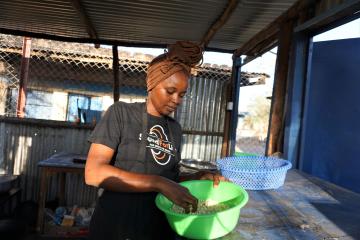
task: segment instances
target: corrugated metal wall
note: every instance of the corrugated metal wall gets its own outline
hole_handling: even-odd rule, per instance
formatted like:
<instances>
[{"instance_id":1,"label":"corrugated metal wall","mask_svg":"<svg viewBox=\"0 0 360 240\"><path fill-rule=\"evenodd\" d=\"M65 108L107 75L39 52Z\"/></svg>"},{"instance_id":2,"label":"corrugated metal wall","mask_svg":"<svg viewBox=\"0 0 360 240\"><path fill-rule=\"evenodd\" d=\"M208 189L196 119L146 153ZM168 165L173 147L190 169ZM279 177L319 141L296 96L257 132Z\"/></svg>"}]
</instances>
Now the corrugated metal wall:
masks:
<instances>
[{"instance_id":1,"label":"corrugated metal wall","mask_svg":"<svg viewBox=\"0 0 360 240\"><path fill-rule=\"evenodd\" d=\"M91 132L91 128L83 128L70 126L56 126L52 120L51 124L46 124L47 121L41 120L40 123L33 120L8 120L3 117L0 121L0 169L4 169L6 173L21 175L22 200L32 200L37 201L39 188L39 170L37 163L42 160L49 158L52 154L64 151L83 154L87 153L89 146L86 140L88 136ZM229 76L224 76L220 79L211 79L204 77L191 77L189 86L188 93L184 100L182 107L178 109L177 117L184 130L188 133L183 135L182 158L194 158L201 159L205 161L213 162L220 157L220 153L222 142L222 137L225 113L225 97ZM96 189L95 189L84 184L83 175L68 174L66 178L67 183L65 198L68 206L76 204L80 206L89 206L93 204L96 198ZM58 190L58 176L52 176L50 182L49 189L48 200L54 199ZM192 131L203 132L200 134L187 134Z\"/></svg>"},{"instance_id":2,"label":"corrugated metal wall","mask_svg":"<svg viewBox=\"0 0 360 240\"><path fill-rule=\"evenodd\" d=\"M183 134L182 151L182 158L194 158L209 162L215 162L216 159L220 158L222 142L222 137L224 125L226 99L225 97L227 84L229 83L228 79L219 79L215 80L204 77L192 77L189 82L189 90L180 108L179 107L177 118L185 132L189 132L196 131L205 133L203 134Z\"/></svg>"},{"instance_id":3,"label":"corrugated metal wall","mask_svg":"<svg viewBox=\"0 0 360 240\"><path fill-rule=\"evenodd\" d=\"M55 153L63 151L86 154L89 146L85 139L92 132L90 128L73 126L69 123L58 121L52 121L28 119L21 119L0 117L0 170L10 174L21 174L22 199L37 201L40 175L37 163L48 158ZM196 68L189 82L188 94L185 98L182 106L178 109L176 117L184 129L182 153L182 157L200 159L204 161L213 162L220 157L222 141L225 111L225 96L231 73L230 68L220 67L213 67L205 64L201 67ZM108 61L109 49L101 49L94 53L92 61L78 62L76 53L85 56L90 47L72 43L66 43L69 52L58 50L66 44L62 42L40 40L33 39L33 54L36 47L42 53L43 48L55 49L60 52L58 56L64 57L64 62L57 62L60 68L54 68L55 59L35 57L43 64L37 67L31 66L29 86L31 82L42 82L44 89L53 90L53 87L45 85L51 80L59 82L56 86L60 86L58 90L67 94L75 92L72 87L82 84L82 80L87 79L89 75L100 70L108 69L101 60L100 68L95 59ZM120 70L130 75L121 90L120 99L129 101L135 97L129 95L126 91L138 96L138 100L144 100L144 91L139 87L135 93L132 83L144 83L147 61L138 61L120 58ZM83 176L73 174L69 174L66 179L68 183L66 187L66 199L68 205L77 204L83 206L89 206L94 202L96 192L94 188L85 186ZM13 85L17 87L19 80L18 71L12 72L12 62L20 62L20 56L2 50L2 60L6 65L5 80L14 78ZM19 49L19 39L9 35L1 34L3 47L7 49ZM58 176L53 176L50 183L48 199L54 199L58 190ZM74 93L82 94L86 91L93 93L99 90L99 85L85 84ZM108 78L110 71L101 78L97 75L96 81L103 87L105 83L109 83ZM41 76L41 79L31 78L36 72L36 76ZM16 107L16 101L14 101L12 106ZM36 113L36 118L42 118ZM74 79L68 83L67 79ZM51 100L57 105L57 101ZM67 103L63 103L64 109Z\"/></svg>"},{"instance_id":4,"label":"corrugated metal wall","mask_svg":"<svg viewBox=\"0 0 360 240\"><path fill-rule=\"evenodd\" d=\"M86 140L91 131L90 129L69 127L50 127L33 124L26 124L11 122L0 122L0 149L1 153L0 162L0 166L6 173L20 175L20 180L22 192L22 200L33 200L37 201L38 195L40 173L37 164L40 161L46 159L52 155L63 151L86 154L88 150L89 145ZM66 185L66 199L68 205L77 204L83 206L87 206L91 205L95 198L96 190L84 185L83 175L68 174L66 181L72 183ZM49 187L49 194L47 199L54 199L58 188L58 177L54 175L51 179Z\"/></svg>"}]
</instances>

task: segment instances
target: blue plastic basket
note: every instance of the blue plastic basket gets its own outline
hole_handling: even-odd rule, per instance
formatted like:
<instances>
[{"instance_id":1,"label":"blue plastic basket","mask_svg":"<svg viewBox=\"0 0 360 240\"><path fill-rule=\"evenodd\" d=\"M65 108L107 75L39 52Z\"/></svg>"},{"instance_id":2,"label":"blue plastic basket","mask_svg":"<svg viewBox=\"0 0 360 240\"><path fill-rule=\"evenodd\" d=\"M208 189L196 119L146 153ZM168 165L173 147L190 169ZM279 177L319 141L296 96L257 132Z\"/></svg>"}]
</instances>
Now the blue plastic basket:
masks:
<instances>
[{"instance_id":1,"label":"blue plastic basket","mask_svg":"<svg viewBox=\"0 0 360 240\"><path fill-rule=\"evenodd\" d=\"M255 190L276 189L283 185L284 183L287 171L292 167L291 163L289 161L272 157L256 156L240 156L238 157L229 157L217 160L217 165L221 172L224 177L248 190Z\"/></svg>"}]
</instances>

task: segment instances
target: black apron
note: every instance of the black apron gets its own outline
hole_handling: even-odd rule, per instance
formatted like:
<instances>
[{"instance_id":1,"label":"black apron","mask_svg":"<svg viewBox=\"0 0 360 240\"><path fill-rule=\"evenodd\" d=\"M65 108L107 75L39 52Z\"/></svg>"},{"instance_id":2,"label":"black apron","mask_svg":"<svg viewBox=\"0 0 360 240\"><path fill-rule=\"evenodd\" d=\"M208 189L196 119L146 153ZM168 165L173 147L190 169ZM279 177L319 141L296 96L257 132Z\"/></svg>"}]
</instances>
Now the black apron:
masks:
<instances>
[{"instance_id":1,"label":"black apron","mask_svg":"<svg viewBox=\"0 0 360 240\"><path fill-rule=\"evenodd\" d=\"M156 207L155 202L156 192L135 193L121 192L116 192L105 190L102 195L98 200L90 225L89 240L143 240L176 239L176 235L170 227L166 219L165 214ZM146 139L148 127L147 113L145 103L145 109L142 113L142 137L138 154L138 158L143 160L144 174L151 174L151 170L146 159ZM167 118L166 119L170 140L175 146L174 137ZM175 160L178 160L177 149L174 150Z\"/></svg>"}]
</instances>

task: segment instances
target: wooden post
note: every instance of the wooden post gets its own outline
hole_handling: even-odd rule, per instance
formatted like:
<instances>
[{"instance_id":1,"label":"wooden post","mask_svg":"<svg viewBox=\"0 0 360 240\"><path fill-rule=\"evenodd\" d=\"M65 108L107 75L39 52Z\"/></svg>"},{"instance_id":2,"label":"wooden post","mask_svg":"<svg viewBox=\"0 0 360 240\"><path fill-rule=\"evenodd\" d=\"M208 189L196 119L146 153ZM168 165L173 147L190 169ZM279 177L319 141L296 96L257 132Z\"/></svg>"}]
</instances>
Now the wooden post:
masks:
<instances>
[{"instance_id":1,"label":"wooden post","mask_svg":"<svg viewBox=\"0 0 360 240\"><path fill-rule=\"evenodd\" d=\"M299 162L302 117L303 113L305 85L308 73L308 66L309 50L311 46L310 36L310 32L295 32L293 38L291 58L289 62L289 71L287 87L288 90L286 102L287 102L285 112L286 112L285 121L283 128L285 128L284 132L283 151L283 157L291 162L294 168L299 169L300 160ZM313 17L313 9L306 9L299 13L298 24L302 24Z\"/></svg>"},{"instance_id":2,"label":"wooden post","mask_svg":"<svg viewBox=\"0 0 360 240\"><path fill-rule=\"evenodd\" d=\"M232 111L227 109L228 106L226 105L226 115L225 113L224 127L223 142L221 152L221 157L224 157L229 155L230 154L232 145L230 144L235 144L234 141L232 131L235 131L236 131L236 126L234 130L234 123L233 118L234 120L235 107L238 107L237 103L235 104L237 98L236 94L238 94L237 87L240 87L240 84L237 84L238 80L239 74L241 74L240 70L240 66L238 66L238 61L239 57L236 57L234 54L233 59L234 57L233 63L231 79L229 84L228 87L226 95L226 104L230 102L234 103L233 104L233 108ZM237 109L236 110L236 118L238 113Z\"/></svg>"},{"instance_id":3,"label":"wooden post","mask_svg":"<svg viewBox=\"0 0 360 240\"><path fill-rule=\"evenodd\" d=\"M271 155L276 152L283 152L283 132L284 118L285 100L287 85L288 69L292 42L293 32L293 28L294 24L292 20L282 23L279 34L279 44L276 63L275 74L270 117L269 126L269 137L268 137L266 153L267 155Z\"/></svg>"},{"instance_id":4,"label":"wooden post","mask_svg":"<svg viewBox=\"0 0 360 240\"><path fill-rule=\"evenodd\" d=\"M232 105L230 131L229 136L230 134L230 148L229 155L232 156L235 154L236 144L237 127L238 123L238 116L239 96L240 92L241 76L241 67L242 61L241 57L235 57L233 63L235 67L234 77L234 81L232 85L233 86L232 99Z\"/></svg>"},{"instance_id":5,"label":"wooden post","mask_svg":"<svg viewBox=\"0 0 360 240\"><path fill-rule=\"evenodd\" d=\"M114 79L113 92L113 96L114 102L120 101L119 100L120 90L119 77L119 62L118 51L118 47L115 45L114 44L112 48L113 56L113 69Z\"/></svg>"},{"instance_id":6,"label":"wooden post","mask_svg":"<svg viewBox=\"0 0 360 240\"><path fill-rule=\"evenodd\" d=\"M226 106L226 110L224 122L223 139L222 147L221 152L221 158L225 157L228 155L230 146L229 141L229 133L231 117L231 113L228 109L227 111L227 106ZM232 95L232 82L231 80L227 88L226 95L226 104L230 101L231 101ZM234 70L233 73L234 75Z\"/></svg>"},{"instance_id":7,"label":"wooden post","mask_svg":"<svg viewBox=\"0 0 360 240\"><path fill-rule=\"evenodd\" d=\"M17 117L23 118L25 115L26 93L27 84L28 80L29 62L30 58L31 42L31 38L27 37L24 37L23 40L22 55L20 71L20 76L19 89L17 103L17 108L16 113Z\"/></svg>"},{"instance_id":8,"label":"wooden post","mask_svg":"<svg viewBox=\"0 0 360 240\"><path fill-rule=\"evenodd\" d=\"M59 203L60 206L64 206L66 205L65 202L65 198L66 192L65 194L66 187L65 189L66 183L66 174L64 173L60 173L59 176L59 187L58 191Z\"/></svg>"}]
</instances>

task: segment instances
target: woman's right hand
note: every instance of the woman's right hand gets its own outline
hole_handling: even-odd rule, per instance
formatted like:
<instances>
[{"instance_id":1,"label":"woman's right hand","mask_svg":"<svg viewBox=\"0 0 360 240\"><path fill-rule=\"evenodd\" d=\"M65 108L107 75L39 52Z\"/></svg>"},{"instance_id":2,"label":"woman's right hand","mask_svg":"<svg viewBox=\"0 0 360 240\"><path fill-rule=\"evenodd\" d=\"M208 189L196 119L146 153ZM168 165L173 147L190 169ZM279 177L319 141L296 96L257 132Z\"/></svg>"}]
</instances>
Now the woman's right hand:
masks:
<instances>
[{"instance_id":1,"label":"woman's right hand","mask_svg":"<svg viewBox=\"0 0 360 240\"><path fill-rule=\"evenodd\" d=\"M184 208L186 213L193 212L197 211L198 199L193 196L186 187L184 187L179 184L168 179L163 178L163 181L161 181L159 189L160 192L169 199L175 204L183 208Z\"/></svg>"}]
</instances>

